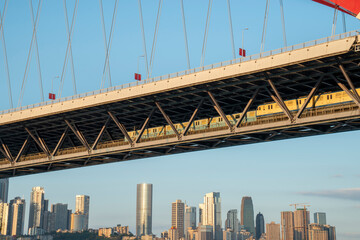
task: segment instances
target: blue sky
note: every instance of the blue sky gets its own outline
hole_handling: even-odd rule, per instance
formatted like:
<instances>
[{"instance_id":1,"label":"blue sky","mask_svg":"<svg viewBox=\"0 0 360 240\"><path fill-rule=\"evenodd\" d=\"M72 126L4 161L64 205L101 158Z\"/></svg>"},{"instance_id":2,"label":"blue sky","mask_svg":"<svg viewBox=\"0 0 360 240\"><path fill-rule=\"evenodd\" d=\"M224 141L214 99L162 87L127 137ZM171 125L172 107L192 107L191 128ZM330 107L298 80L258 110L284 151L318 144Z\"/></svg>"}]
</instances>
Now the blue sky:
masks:
<instances>
[{"instance_id":1,"label":"blue sky","mask_svg":"<svg viewBox=\"0 0 360 240\"><path fill-rule=\"evenodd\" d=\"M76 193L91 195L90 226L94 228L119 224L128 225L134 231L135 215L136 183L147 182L154 184L154 207L153 230L157 234L170 227L171 202L180 199L195 207L202 202L205 193L215 191L221 192L223 221L228 210L235 208L239 210L242 196L252 196L255 212L263 212L266 222L280 221L280 211L291 210L290 203L309 202L311 212L322 211L327 213L328 223L336 226L339 239L349 240L360 238L359 224L360 204L360 179L358 155L355 151L360 132L351 132L213 150L120 163L14 178L10 180L10 197L25 196L28 205L31 188L36 185L45 187L46 197L52 203L67 203L74 209ZM80 0L72 44L78 93L99 89L105 57L99 7L99 2L95 0ZM110 58L110 65L114 86L133 81L133 75L137 67L137 59L143 52L137 1L119 1L118 12ZM48 0L42 4L37 34L45 96L51 90L51 79L61 74L67 41L62 1ZM22 0L9 2L4 26L14 103L18 100L32 33L31 18L28 1ZM179 1L164 1L161 18L153 72L153 77L187 69ZM329 36L332 28L333 10L308 0L284 0L287 40L290 45ZM241 46L241 29L248 27L245 37L245 47L250 55L259 53L265 6L265 0L245 1L231 0L232 14L236 49ZM226 0L213 1L205 64L209 64L232 59ZM191 67L199 67L208 0L184 1L191 62ZM281 22L278 1L271 1L265 51L283 47ZM40 98L35 52L31 59L23 105L39 102ZM150 54L158 1L142 1L148 54ZM9 109L3 58L0 56L0 110ZM109 33L114 1L105 0L104 7L106 29ZM72 95L71 72L68 64L63 96ZM347 30L354 30L360 27L359 21L347 15ZM70 18L75 0L67 1ZM339 16L337 34L343 31L341 19ZM143 62L140 66L141 73L146 74ZM54 88L58 89L59 81L55 80ZM37 0L32 4L37 7Z\"/></svg>"}]
</instances>

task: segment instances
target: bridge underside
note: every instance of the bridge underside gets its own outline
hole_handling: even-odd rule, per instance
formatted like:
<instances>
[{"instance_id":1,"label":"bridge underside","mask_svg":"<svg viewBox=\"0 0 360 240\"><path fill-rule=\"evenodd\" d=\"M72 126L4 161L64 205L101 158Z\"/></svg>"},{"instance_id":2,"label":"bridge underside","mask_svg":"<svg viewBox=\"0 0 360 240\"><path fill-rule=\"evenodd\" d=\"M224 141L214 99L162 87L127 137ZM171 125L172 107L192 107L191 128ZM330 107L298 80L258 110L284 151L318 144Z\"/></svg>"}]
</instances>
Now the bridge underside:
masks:
<instances>
[{"instance_id":1,"label":"bridge underside","mask_svg":"<svg viewBox=\"0 0 360 240\"><path fill-rule=\"evenodd\" d=\"M78 110L8 125L0 126L0 178L46 172L100 164L202 150L316 135L349 131L360 129L360 98L352 89L360 87L360 76L359 72L360 56L357 52L351 51L346 53L319 59L315 59L282 67L214 81L141 97L90 108ZM196 131L189 129L169 135L150 139L139 139L128 137L126 132L162 126L225 115L255 110L259 105L275 101L282 106L283 113L272 116L263 117L252 123L229 124L225 122L223 126ZM306 109L291 112L283 106L283 101L334 91L346 91L353 100L352 103L314 109Z\"/></svg>"}]
</instances>

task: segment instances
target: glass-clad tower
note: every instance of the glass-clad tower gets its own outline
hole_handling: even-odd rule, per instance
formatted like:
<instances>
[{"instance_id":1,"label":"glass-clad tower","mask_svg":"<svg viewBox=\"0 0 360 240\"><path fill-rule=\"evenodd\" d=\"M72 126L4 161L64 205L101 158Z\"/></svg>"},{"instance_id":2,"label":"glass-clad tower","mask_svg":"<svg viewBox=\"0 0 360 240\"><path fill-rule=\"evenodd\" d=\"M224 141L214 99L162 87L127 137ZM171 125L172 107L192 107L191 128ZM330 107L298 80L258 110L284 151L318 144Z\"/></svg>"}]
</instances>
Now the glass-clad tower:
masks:
<instances>
[{"instance_id":1,"label":"glass-clad tower","mask_svg":"<svg viewBox=\"0 0 360 240\"><path fill-rule=\"evenodd\" d=\"M254 214L252 198L247 196L246 196L242 198L241 211L241 225L243 225L246 230L252 234L256 233L255 232L254 221Z\"/></svg>"},{"instance_id":2,"label":"glass-clad tower","mask_svg":"<svg viewBox=\"0 0 360 240\"><path fill-rule=\"evenodd\" d=\"M137 184L137 196L136 217L136 235L138 236L147 235L151 235L152 233L152 203L153 185L151 184L141 183L143 184Z\"/></svg>"}]
</instances>

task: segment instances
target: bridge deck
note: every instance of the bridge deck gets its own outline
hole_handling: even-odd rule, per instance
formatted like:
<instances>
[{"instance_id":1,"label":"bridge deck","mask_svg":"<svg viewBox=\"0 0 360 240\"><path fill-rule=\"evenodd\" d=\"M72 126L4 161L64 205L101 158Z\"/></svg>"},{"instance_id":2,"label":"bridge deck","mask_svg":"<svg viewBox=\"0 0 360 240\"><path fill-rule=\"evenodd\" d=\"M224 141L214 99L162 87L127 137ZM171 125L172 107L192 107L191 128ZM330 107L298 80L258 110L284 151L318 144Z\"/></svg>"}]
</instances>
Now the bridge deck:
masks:
<instances>
[{"instance_id":1,"label":"bridge deck","mask_svg":"<svg viewBox=\"0 0 360 240\"><path fill-rule=\"evenodd\" d=\"M350 103L307 110L298 118L296 111L290 114L283 113L272 116L258 118L256 122L242 123L237 126L220 125L214 128L205 128L198 131L191 130L186 134L182 133L145 139L124 141L127 132L141 129L149 114L153 113L149 119L147 127L152 127L169 125L169 121L175 123L188 122L198 105L202 102L196 115L197 119L210 118L222 114L242 113L254 95L254 91L258 93L248 110L254 110L259 105L270 102L294 99L308 95L321 80L317 94L324 92L341 91L341 86L347 88L360 87L360 75L358 75L360 55L354 50L359 41L353 33L348 33L310 46L304 44L298 49L268 54L261 58L236 60L227 64L190 71L185 75L177 73L175 77L162 80L147 80L134 86L109 89L101 93L71 97L65 101L61 100L47 103L37 107L32 106L21 109L9 110L0 115L0 177L10 177L84 166L156 156L282 139L353 130L358 129L360 122L359 102Z\"/></svg>"}]
</instances>

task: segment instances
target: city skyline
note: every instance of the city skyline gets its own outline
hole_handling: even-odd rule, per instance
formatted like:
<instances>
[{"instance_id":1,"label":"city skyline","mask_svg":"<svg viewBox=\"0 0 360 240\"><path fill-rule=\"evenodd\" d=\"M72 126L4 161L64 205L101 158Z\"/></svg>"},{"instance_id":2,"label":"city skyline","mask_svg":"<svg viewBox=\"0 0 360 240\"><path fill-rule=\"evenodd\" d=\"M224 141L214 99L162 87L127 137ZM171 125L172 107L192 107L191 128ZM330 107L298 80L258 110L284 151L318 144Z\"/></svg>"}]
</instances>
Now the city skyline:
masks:
<instances>
[{"instance_id":1,"label":"city skyline","mask_svg":"<svg viewBox=\"0 0 360 240\"><path fill-rule=\"evenodd\" d=\"M203 201L203 194L214 191L222 193L222 220L226 219L226 212L230 209L240 210L242 196L252 196L254 203L254 213L262 212L267 223L281 221L280 211L293 211L289 204L299 202L309 202L311 212L327 212L327 222L336 226L338 236L345 240L360 238L360 232L355 224L360 206L359 198L360 192L357 153L357 140L360 136L360 132L351 132L228 148L104 165L14 178L10 179L9 200L21 195L26 201L26 223L28 219L31 187L42 186L46 189L46 198L56 202L67 203L70 209L75 209L74 195L86 194L92 197L90 216L98 216L90 221L90 228L111 226L118 223L130 224L131 232L135 232L136 184L143 182L154 183L153 232L158 234L165 229L169 229L171 203L180 198L190 206L196 206ZM91 69L102 73L103 59L103 42L97 1L90 1L86 4L80 4L73 40L74 57L79 83L79 93L99 89L101 74L94 74ZM135 2L122 2L115 32L111 60L114 85L132 82L138 59L142 54L141 32L138 23L138 10ZM52 79L61 72L66 46L66 31L61 2L44 1L38 34L46 92L50 91ZM288 0L284 2L288 41L290 45L330 36L334 11L311 1ZM186 65L181 24L181 13L176 2L164 2L164 9L159 30L159 42L156 54L153 75L158 76L186 69ZM12 73L11 78L20 81L23 77L26 57L16 49L28 50L32 29L28 6L24 7L21 1L11 1L9 6L4 27ZM234 33L236 49L241 45L241 33L244 28L250 28L245 33L245 47L249 55L259 53L265 3L231 1L233 9ZM211 64L232 58L230 45L226 1L215 1L209 31L209 40L205 64ZM199 65L206 16L205 1L184 1L187 19L192 68ZM271 6L268 33L265 49L270 50L282 47L281 21L277 1L272 1ZM39 102L35 59L32 59L32 68L29 74L28 90L25 95L24 104ZM144 15L148 46L151 46L157 7L144 1L143 8L147 10ZM6 87L1 87L1 109L8 109ZM346 16L348 30L359 29L359 21ZM112 2L104 2L105 14L112 11ZM71 95L70 74L66 80L67 95ZM342 32L341 20L339 16L337 33ZM19 37L19 29L30 34ZM106 14L106 23L111 24L110 14ZM13 82L13 87L20 90L20 84ZM140 71L144 72L144 66L140 58ZM56 89L59 82L55 80L53 85ZM90 46L95 51L89 53ZM117 208L111 207L115 201ZM93 45L93 40L99 44Z\"/></svg>"}]
</instances>

